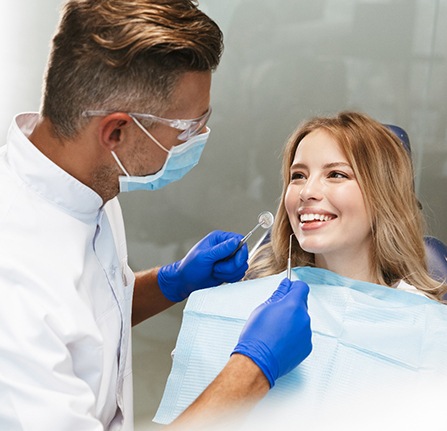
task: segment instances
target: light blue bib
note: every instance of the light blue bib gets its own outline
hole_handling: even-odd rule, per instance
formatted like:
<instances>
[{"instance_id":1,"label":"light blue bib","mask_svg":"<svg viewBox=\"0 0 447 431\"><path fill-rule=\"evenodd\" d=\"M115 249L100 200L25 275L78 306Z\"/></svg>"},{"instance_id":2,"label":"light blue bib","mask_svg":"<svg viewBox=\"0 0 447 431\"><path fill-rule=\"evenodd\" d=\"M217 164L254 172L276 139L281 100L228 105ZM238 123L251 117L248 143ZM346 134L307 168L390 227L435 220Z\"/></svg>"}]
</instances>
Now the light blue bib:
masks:
<instances>
[{"instance_id":1,"label":"light blue bib","mask_svg":"<svg viewBox=\"0 0 447 431\"><path fill-rule=\"evenodd\" d=\"M293 406L296 416L307 414L310 408L322 409L335 403L341 396L361 397L367 392L381 391L400 382L436 377L443 378L447 376L447 307L423 296L378 285L352 280L322 269L305 267L293 269L292 279L300 279L310 284L309 311L311 319L313 350L309 357L292 372L278 380L275 386L254 412L286 402ZM161 423L169 423L181 413L206 387L217 375L227 362L245 322L253 309L271 295L286 274L282 273L270 277L231 284L195 292L191 295L185 308L183 321L176 346L173 365L155 421Z\"/></svg>"}]
</instances>

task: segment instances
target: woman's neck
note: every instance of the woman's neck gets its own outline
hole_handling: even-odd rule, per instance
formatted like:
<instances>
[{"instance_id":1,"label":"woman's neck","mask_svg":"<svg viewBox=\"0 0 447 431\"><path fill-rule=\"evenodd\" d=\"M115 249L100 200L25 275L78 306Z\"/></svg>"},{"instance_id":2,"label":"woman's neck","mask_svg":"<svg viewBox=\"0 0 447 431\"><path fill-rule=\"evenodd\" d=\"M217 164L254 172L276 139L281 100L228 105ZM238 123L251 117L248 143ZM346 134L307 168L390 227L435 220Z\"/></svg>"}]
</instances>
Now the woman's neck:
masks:
<instances>
[{"instance_id":1,"label":"woman's neck","mask_svg":"<svg viewBox=\"0 0 447 431\"><path fill-rule=\"evenodd\" d=\"M323 255L315 254L315 266L321 268L329 270L342 276L357 280L378 284L379 281L375 272L372 267L369 254L365 255L360 253L344 254L337 253L333 255Z\"/></svg>"}]
</instances>

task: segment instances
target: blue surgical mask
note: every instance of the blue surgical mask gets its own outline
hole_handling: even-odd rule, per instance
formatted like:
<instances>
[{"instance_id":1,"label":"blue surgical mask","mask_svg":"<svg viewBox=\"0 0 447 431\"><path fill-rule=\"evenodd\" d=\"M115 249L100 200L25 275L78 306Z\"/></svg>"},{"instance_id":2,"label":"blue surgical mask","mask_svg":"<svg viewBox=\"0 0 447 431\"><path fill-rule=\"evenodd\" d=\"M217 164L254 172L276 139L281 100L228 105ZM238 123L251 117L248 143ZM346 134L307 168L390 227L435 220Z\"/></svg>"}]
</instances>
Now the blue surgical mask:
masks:
<instances>
[{"instance_id":1,"label":"blue surgical mask","mask_svg":"<svg viewBox=\"0 0 447 431\"><path fill-rule=\"evenodd\" d=\"M143 127L139 121L133 118L138 127L148 136L161 148L168 153L165 163L159 171L154 174L143 176L131 176L124 167L114 152L111 153L126 176L119 176L120 191L123 192L138 190L157 190L175 181L179 180L195 166L197 165L211 130L207 126L206 132L195 136L187 140L187 141L168 150L162 145Z\"/></svg>"}]
</instances>

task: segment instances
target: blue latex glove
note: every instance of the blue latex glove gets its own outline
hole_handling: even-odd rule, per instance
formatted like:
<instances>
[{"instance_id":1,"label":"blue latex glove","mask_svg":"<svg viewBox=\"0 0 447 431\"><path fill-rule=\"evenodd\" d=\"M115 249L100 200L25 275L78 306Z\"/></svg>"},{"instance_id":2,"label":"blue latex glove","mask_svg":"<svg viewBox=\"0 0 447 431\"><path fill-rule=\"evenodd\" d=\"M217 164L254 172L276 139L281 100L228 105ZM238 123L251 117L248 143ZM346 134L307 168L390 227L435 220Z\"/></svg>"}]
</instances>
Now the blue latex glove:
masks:
<instances>
[{"instance_id":1,"label":"blue latex glove","mask_svg":"<svg viewBox=\"0 0 447 431\"><path fill-rule=\"evenodd\" d=\"M233 352L242 354L251 358L261 369L269 381L270 387L274 386L276 380L289 372L305 359L312 351L310 320L307 310L307 300L309 289L308 285L300 280L292 282L286 278L280 284L278 288L268 300L259 306L252 312L241 333L238 343Z\"/></svg>"},{"instance_id":2,"label":"blue latex glove","mask_svg":"<svg viewBox=\"0 0 447 431\"><path fill-rule=\"evenodd\" d=\"M193 247L183 259L172 264L161 267L158 273L158 284L165 297L174 302L182 301L190 295L193 291L219 285L225 282L232 283L241 279L248 268L248 248L246 244L232 257L225 260L237 247L243 236L235 233L219 231L214 231L209 234Z\"/></svg>"}]
</instances>

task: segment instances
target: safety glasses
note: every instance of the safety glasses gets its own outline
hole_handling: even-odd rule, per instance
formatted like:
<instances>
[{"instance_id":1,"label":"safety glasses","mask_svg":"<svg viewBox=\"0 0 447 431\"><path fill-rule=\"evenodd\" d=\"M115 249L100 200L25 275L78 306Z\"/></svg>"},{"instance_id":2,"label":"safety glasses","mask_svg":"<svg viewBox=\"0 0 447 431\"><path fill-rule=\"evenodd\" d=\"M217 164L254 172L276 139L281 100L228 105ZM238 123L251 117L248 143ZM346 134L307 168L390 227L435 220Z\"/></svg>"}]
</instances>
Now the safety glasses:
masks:
<instances>
[{"instance_id":1,"label":"safety glasses","mask_svg":"<svg viewBox=\"0 0 447 431\"><path fill-rule=\"evenodd\" d=\"M212 110L211 105L206 112L201 116L194 119L168 119L150 114L129 112L128 115L139 119L155 121L181 131L177 138L180 140L187 140L199 134L207 123L211 115ZM82 115L86 117L95 116L103 116L119 111L95 110L86 110Z\"/></svg>"}]
</instances>

